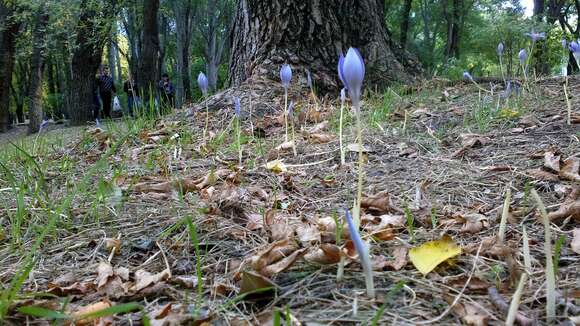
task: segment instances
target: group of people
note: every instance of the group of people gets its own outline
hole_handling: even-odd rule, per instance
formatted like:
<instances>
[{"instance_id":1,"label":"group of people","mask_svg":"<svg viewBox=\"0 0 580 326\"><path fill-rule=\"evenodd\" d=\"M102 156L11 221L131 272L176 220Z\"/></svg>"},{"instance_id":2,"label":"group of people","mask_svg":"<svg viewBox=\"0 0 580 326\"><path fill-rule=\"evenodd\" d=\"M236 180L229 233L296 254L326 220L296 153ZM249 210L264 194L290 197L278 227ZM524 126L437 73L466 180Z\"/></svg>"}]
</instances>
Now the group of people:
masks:
<instances>
[{"instance_id":1,"label":"group of people","mask_svg":"<svg viewBox=\"0 0 580 326\"><path fill-rule=\"evenodd\" d=\"M110 75L108 66L103 66L101 70L96 82L96 89L94 93L94 119L107 118L112 118L113 105L117 94L117 90L113 79ZM175 105L175 89L167 73L164 73L157 86L157 95L155 99L156 108L160 104L166 107L173 108ZM133 118L135 109L141 105L140 87L130 73L128 79L123 83L123 90L127 96L127 109L129 115Z\"/></svg>"}]
</instances>

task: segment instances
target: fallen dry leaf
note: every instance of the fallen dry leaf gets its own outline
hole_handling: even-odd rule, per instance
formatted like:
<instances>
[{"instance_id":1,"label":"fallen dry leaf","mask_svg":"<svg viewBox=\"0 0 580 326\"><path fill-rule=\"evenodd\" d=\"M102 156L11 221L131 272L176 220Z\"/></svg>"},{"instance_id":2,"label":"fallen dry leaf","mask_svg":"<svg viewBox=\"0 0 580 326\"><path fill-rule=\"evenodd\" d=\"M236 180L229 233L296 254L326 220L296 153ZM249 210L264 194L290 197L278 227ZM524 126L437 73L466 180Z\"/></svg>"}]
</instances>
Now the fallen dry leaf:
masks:
<instances>
[{"instance_id":1,"label":"fallen dry leaf","mask_svg":"<svg viewBox=\"0 0 580 326\"><path fill-rule=\"evenodd\" d=\"M267 162L265 166L266 168L276 174L283 173L287 172L288 170L286 166L283 162L282 160L272 160L274 161Z\"/></svg>"},{"instance_id":2,"label":"fallen dry leaf","mask_svg":"<svg viewBox=\"0 0 580 326\"><path fill-rule=\"evenodd\" d=\"M388 191L383 191L374 195L362 198L361 203L361 208L366 210L372 213L379 214L383 214L390 213L395 211L391 205L390 197Z\"/></svg>"},{"instance_id":3,"label":"fallen dry leaf","mask_svg":"<svg viewBox=\"0 0 580 326\"><path fill-rule=\"evenodd\" d=\"M483 311L477 306L464 300L463 304L459 302L454 305L452 309L455 314L463 320L466 325L481 326L487 325L489 317L485 311ZM454 301L454 297L445 294L445 300L450 304Z\"/></svg>"},{"instance_id":4,"label":"fallen dry leaf","mask_svg":"<svg viewBox=\"0 0 580 326\"><path fill-rule=\"evenodd\" d=\"M489 225L489 219L484 215L476 213L469 213L458 217L464 224L459 232L465 233L469 233L474 234L480 232L483 228L487 228Z\"/></svg>"},{"instance_id":5,"label":"fallen dry leaf","mask_svg":"<svg viewBox=\"0 0 580 326\"><path fill-rule=\"evenodd\" d=\"M327 143L333 140L335 137L334 135L325 133L313 133L308 135L309 142L314 143L322 144L323 143Z\"/></svg>"},{"instance_id":6,"label":"fallen dry leaf","mask_svg":"<svg viewBox=\"0 0 580 326\"><path fill-rule=\"evenodd\" d=\"M287 141L281 144L276 147L275 148L276 151L285 151L292 150L294 146L294 142L292 139L291 141Z\"/></svg>"},{"instance_id":7,"label":"fallen dry leaf","mask_svg":"<svg viewBox=\"0 0 580 326\"><path fill-rule=\"evenodd\" d=\"M492 141L489 137L485 137L477 134L462 134L460 135L462 147L451 155L452 158L455 158L461 156L470 148L477 148L486 145Z\"/></svg>"},{"instance_id":8,"label":"fallen dry leaf","mask_svg":"<svg viewBox=\"0 0 580 326\"><path fill-rule=\"evenodd\" d=\"M307 247L321 242L321 235L319 230L316 226L307 224L299 224L295 230L299 240L305 248Z\"/></svg>"},{"instance_id":9,"label":"fallen dry leaf","mask_svg":"<svg viewBox=\"0 0 580 326\"><path fill-rule=\"evenodd\" d=\"M308 133L312 134L314 133L318 133L325 130L327 127L329 123L328 121L324 121L320 123L319 123L308 130Z\"/></svg>"},{"instance_id":10,"label":"fallen dry leaf","mask_svg":"<svg viewBox=\"0 0 580 326\"><path fill-rule=\"evenodd\" d=\"M571 191L566 198L557 211L548 214L548 218L551 220L559 220L564 219L569 217L575 220L580 220L580 186L575 186Z\"/></svg>"},{"instance_id":11,"label":"fallen dry leaf","mask_svg":"<svg viewBox=\"0 0 580 326\"><path fill-rule=\"evenodd\" d=\"M541 169L530 169L525 172L527 175L537 180L544 181L559 181L559 179L558 175L552 173Z\"/></svg>"},{"instance_id":12,"label":"fallen dry leaf","mask_svg":"<svg viewBox=\"0 0 580 326\"><path fill-rule=\"evenodd\" d=\"M211 320L212 316L211 312L207 309L202 308L198 312L199 314L196 320L191 312L186 306L179 304L169 303L149 313L149 318L151 326L162 326L185 325L199 326L202 325L209 325L209 321Z\"/></svg>"},{"instance_id":13,"label":"fallen dry leaf","mask_svg":"<svg viewBox=\"0 0 580 326\"><path fill-rule=\"evenodd\" d=\"M243 271L241 276L240 287L240 294L248 293L256 291L261 289L273 287L274 288L276 287L275 283L266 277L262 275L255 273L251 271Z\"/></svg>"},{"instance_id":14,"label":"fallen dry leaf","mask_svg":"<svg viewBox=\"0 0 580 326\"><path fill-rule=\"evenodd\" d=\"M453 240L450 236L444 235L441 239L427 242L418 247L412 248L409 252L409 257L414 266L424 275L428 274L430 272L441 263L451 258L461 254L461 249Z\"/></svg>"},{"instance_id":15,"label":"fallen dry leaf","mask_svg":"<svg viewBox=\"0 0 580 326\"><path fill-rule=\"evenodd\" d=\"M135 283L133 287L131 287L131 291L138 292L150 286L158 283L162 281L167 280L170 276L170 271L166 269L161 272L156 274L152 274L144 270L140 269L135 272Z\"/></svg>"},{"instance_id":16,"label":"fallen dry leaf","mask_svg":"<svg viewBox=\"0 0 580 326\"><path fill-rule=\"evenodd\" d=\"M549 151L544 153L544 167L550 171L557 173L561 172L560 171L560 156L555 154L554 152Z\"/></svg>"},{"instance_id":17,"label":"fallen dry leaf","mask_svg":"<svg viewBox=\"0 0 580 326\"><path fill-rule=\"evenodd\" d=\"M573 251L578 254L580 254L580 228L575 228L573 231L573 237L572 241L570 245L572 250Z\"/></svg>"},{"instance_id":18,"label":"fallen dry leaf","mask_svg":"<svg viewBox=\"0 0 580 326\"><path fill-rule=\"evenodd\" d=\"M405 246L399 246L394 248L393 253L394 260L388 260L383 256L379 256L373 263L373 269L378 270L393 270L397 271L403 268L408 262L407 258L408 250Z\"/></svg>"},{"instance_id":19,"label":"fallen dry leaf","mask_svg":"<svg viewBox=\"0 0 580 326\"><path fill-rule=\"evenodd\" d=\"M76 282L72 284L67 286L60 286L50 283L48 285L48 290L47 292L57 296L63 296L83 294L89 293L91 291L95 288L93 283L89 282Z\"/></svg>"},{"instance_id":20,"label":"fallen dry leaf","mask_svg":"<svg viewBox=\"0 0 580 326\"><path fill-rule=\"evenodd\" d=\"M73 312L70 316L77 320L75 320L75 325L80 326L88 325L92 324L94 325L98 325L101 318L85 318L84 316L112 307L112 304L108 301L100 301L86 306L84 306Z\"/></svg>"},{"instance_id":21,"label":"fallen dry leaf","mask_svg":"<svg viewBox=\"0 0 580 326\"><path fill-rule=\"evenodd\" d=\"M341 250L338 246L331 244L324 243L317 247L312 248L304 255L304 259L309 262L312 263L326 265L339 263L341 255Z\"/></svg>"},{"instance_id":22,"label":"fallen dry leaf","mask_svg":"<svg viewBox=\"0 0 580 326\"><path fill-rule=\"evenodd\" d=\"M564 161L563 166L562 166L559 174L562 179L576 182L580 182L580 177L579 173L580 167L580 159L572 157Z\"/></svg>"}]
</instances>

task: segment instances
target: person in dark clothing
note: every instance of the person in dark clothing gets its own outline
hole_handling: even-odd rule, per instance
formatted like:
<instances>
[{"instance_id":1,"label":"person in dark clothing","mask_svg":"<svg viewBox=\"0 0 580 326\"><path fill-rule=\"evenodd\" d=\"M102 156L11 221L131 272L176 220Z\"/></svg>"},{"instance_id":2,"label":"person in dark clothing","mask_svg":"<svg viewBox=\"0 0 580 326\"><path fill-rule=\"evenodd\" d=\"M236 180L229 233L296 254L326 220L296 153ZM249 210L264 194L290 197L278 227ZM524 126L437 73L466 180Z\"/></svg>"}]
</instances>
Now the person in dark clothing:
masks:
<instances>
[{"instance_id":1,"label":"person in dark clothing","mask_svg":"<svg viewBox=\"0 0 580 326\"><path fill-rule=\"evenodd\" d=\"M162 79L159 83L158 88L160 96L162 103L171 108L175 107L174 106L174 98L175 92L174 87L172 83L169 79L169 77L167 73L162 74Z\"/></svg>"},{"instance_id":2,"label":"person in dark clothing","mask_svg":"<svg viewBox=\"0 0 580 326\"><path fill-rule=\"evenodd\" d=\"M124 84L123 88L125 93L127 94L128 100L128 107L129 113L131 117L134 117L134 112L133 108L138 107L140 102L140 98L138 95L138 89L139 89L137 84L131 75L129 73L128 79Z\"/></svg>"},{"instance_id":3,"label":"person in dark clothing","mask_svg":"<svg viewBox=\"0 0 580 326\"><path fill-rule=\"evenodd\" d=\"M112 99L116 92L116 88L114 84L114 80L112 78L109 74L109 69L105 66L102 70L100 77L99 75L98 84L99 94L102 102L103 118L111 118L112 103Z\"/></svg>"}]
</instances>

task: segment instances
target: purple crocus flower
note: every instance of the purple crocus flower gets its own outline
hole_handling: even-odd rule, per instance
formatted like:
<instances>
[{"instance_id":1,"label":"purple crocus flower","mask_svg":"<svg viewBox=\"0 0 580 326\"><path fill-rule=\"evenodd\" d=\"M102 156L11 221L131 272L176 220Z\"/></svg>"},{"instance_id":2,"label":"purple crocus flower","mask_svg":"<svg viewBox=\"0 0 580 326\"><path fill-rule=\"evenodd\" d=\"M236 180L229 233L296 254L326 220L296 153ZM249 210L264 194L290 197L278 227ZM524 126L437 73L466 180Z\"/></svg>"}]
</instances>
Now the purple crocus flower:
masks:
<instances>
[{"instance_id":1,"label":"purple crocus flower","mask_svg":"<svg viewBox=\"0 0 580 326\"><path fill-rule=\"evenodd\" d=\"M570 50L572 53L575 59L578 66L580 67L580 41L572 41L569 46Z\"/></svg>"},{"instance_id":2,"label":"purple crocus flower","mask_svg":"<svg viewBox=\"0 0 580 326\"><path fill-rule=\"evenodd\" d=\"M46 118L44 119L43 120L41 124L40 123L39 129L42 130L47 126L48 126L49 122L49 120L50 119Z\"/></svg>"},{"instance_id":3,"label":"purple crocus flower","mask_svg":"<svg viewBox=\"0 0 580 326\"><path fill-rule=\"evenodd\" d=\"M203 72L200 72L197 79L198 85L203 95L206 96L208 92L208 80L206 76Z\"/></svg>"},{"instance_id":4,"label":"purple crocus flower","mask_svg":"<svg viewBox=\"0 0 580 326\"><path fill-rule=\"evenodd\" d=\"M538 41L538 40L545 39L545 32L540 32L538 33L532 30L532 32L524 34L528 36L529 36L534 43Z\"/></svg>"},{"instance_id":5,"label":"purple crocus flower","mask_svg":"<svg viewBox=\"0 0 580 326\"><path fill-rule=\"evenodd\" d=\"M365 74L365 66L364 61L360 53L357 49L353 48L349 48L342 67L342 71L343 77L347 87L349 94L354 106L358 108L360 100L362 86Z\"/></svg>"},{"instance_id":6,"label":"purple crocus flower","mask_svg":"<svg viewBox=\"0 0 580 326\"><path fill-rule=\"evenodd\" d=\"M499 57L503 56L504 48L504 44L501 42L499 42L499 43L496 50L497 53Z\"/></svg>"},{"instance_id":7,"label":"purple crocus flower","mask_svg":"<svg viewBox=\"0 0 580 326\"><path fill-rule=\"evenodd\" d=\"M526 60L527 60L528 55L526 50L525 49L521 49L518 54L518 59L519 57L520 64L524 65Z\"/></svg>"},{"instance_id":8,"label":"purple crocus flower","mask_svg":"<svg viewBox=\"0 0 580 326\"><path fill-rule=\"evenodd\" d=\"M290 84L292 77L292 72L291 67L287 64L283 64L280 70L280 77L282 84L284 88L288 88Z\"/></svg>"},{"instance_id":9,"label":"purple crocus flower","mask_svg":"<svg viewBox=\"0 0 580 326\"><path fill-rule=\"evenodd\" d=\"M354 244L356 250L359 256L365 277L367 289L367 295L373 299L375 295L371 262L370 258L368 245L363 241L359 233L358 229L353 222L352 217L350 211L346 208L346 218L348 226L350 237Z\"/></svg>"},{"instance_id":10,"label":"purple crocus flower","mask_svg":"<svg viewBox=\"0 0 580 326\"><path fill-rule=\"evenodd\" d=\"M348 86L344 78L343 70L344 62L345 59L343 54L341 53L339 57L338 66L338 74L339 78L343 84L344 88L348 90Z\"/></svg>"},{"instance_id":11,"label":"purple crocus flower","mask_svg":"<svg viewBox=\"0 0 580 326\"><path fill-rule=\"evenodd\" d=\"M235 114L238 119L240 119L241 113L241 107L240 98L238 97L234 97L234 102Z\"/></svg>"},{"instance_id":12,"label":"purple crocus flower","mask_svg":"<svg viewBox=\"0 0 580 326\"><path fill-rule=\"evenodd\" d=\"M468 71L464 71L463 74L463 78L470 81L473 81L473 77L471 75Z\"/></svg>"}]
</instances>

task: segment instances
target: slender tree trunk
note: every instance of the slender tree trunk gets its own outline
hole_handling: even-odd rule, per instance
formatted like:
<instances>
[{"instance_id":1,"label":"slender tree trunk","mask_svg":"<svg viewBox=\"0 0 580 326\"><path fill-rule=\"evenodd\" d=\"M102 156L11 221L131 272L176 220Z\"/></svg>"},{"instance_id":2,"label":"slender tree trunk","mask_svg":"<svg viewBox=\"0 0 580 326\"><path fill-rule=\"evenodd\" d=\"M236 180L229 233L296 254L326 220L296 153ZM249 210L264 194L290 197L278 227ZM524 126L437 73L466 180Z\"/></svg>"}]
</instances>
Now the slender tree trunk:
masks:
<instances>
[{"instance_id":1,"label":"slender tree trunk","mask_svg":"<svg viewBox=\"0 0 580 326\"><path fill-rule=\"evenodd\" d=\"M108 38L114 14L114 8L100 6L93 0L83 0L81 3L81 11L78 25L77 26L77 46L73 54L72 61L72 65L69 102L68 108L71 119L71 124L76 125L81 125L93 120L95 105L96 80L95 75L99 67L103 53L104 47ZM104 15L98 12L104 10Z\"/></svg>"},{"instance_id":2,"label":"slender tree trunk","mask_svg":"<svg viewBox=\"0 0 580 326\"><path fill-rule=\"evenodd\" d=\"M193 15L194 10L190 0L173 0L172 4L176 22L177 64L176 74L177 106L181 107L181 100L189 101L192 99L190 75L189 68L190 44Z\"/></svg>"},{"instance_id":3,"label":"slender tree trunk","mask_svg":"<svg viewBox=\"0 0 580 326\"><path fill-rule=\"evenodd\" d=\"M29 96L30 101L29 112L29 118L28 133L30 134L38 132L43 118L42 97L42 84L44 68L45 55L44 51L45 47L45 42L46 30L48 23L49 17L42 5L37 16L37 20L33 34L33 51L31 61L31 74Z\"/></svg>"},{"instance_id":4,"label":"slender tree trunk","mask_svg":"<svg viewBox=\"0 0 580 326\"><path fill-rule=\"evenodd\" d=\"M452 7L450 13L448 9L449 0L446 0L446 7L445 14L447 22L447 40L446 44L445 55L446 59L452 58L459 59L460 53L459 43L460 41L460 32L461 28L460 25L462 10L463 0L452 0Z\"/></svg>"},{"instance_id":5,"label":"slender tree trunk","mask_svg":"<svg viewBox=\"0 0 580 326\"><path fill-rule=\"evenodd\" d=\"M159 0L144 0L143 5L143 49L142 47L139 69L139 79L138 84L142 89L143 94L145 94L145 100L155 96L156 85L158 74L159 42L158 12L159 10Z\"/></svg>"},{"instance_id":6,"label":"slender tree trunk","mask_svg":"<svg viewBox=\"0 0 580 326\"><path fill-rule=\"evenodd\" d=\"M404 48L406 48L407 39L410 19L410 13L412 6L412 0L404 0L404 4L402 14L402 19L400 27L400 45Z\"/></svg>"},{"instance_id":7,"label":"slender tree trunk","mask_svg":"<svg viewBox=\"0 0 580 326\"><path fill-rule=\"evenodd\" d=\"M5 1L0 1L0 86L0 133L5 132L10 128L11 122L9 107L10 101L10 88L12 81L12 75L14 63L15 47L15 43L20 24L12 16L14 12L14 7L8 7Z\"/></svg>"},{"instance_id":8,"label":"slender tree trunk","mask_svg":"<svg viewBox=\"0 0 580 326\"><path fill-rule=\"evenodd\" d=\"M273 2L268 0L241 0L237 3L230 47L231 51L229 71L229 85L234 86L241 85L247 79L267 78L278 81L280 66L285 62L291 64L298 75L306 68L310 69L317 85L321 91L332 91L336 94L339 84L336 69L339 54L352 46L360 49L366 64L366 83L382 86L395 81L407 82L412 80L412 73L422 73L421 65L415 62L405 67L411 60L398 60L391 46L392 42L384 27L384 14L381 1L373 0L334 0ZM301 82L306 83L302 77Z\"/></svg>"}]
</instances>

